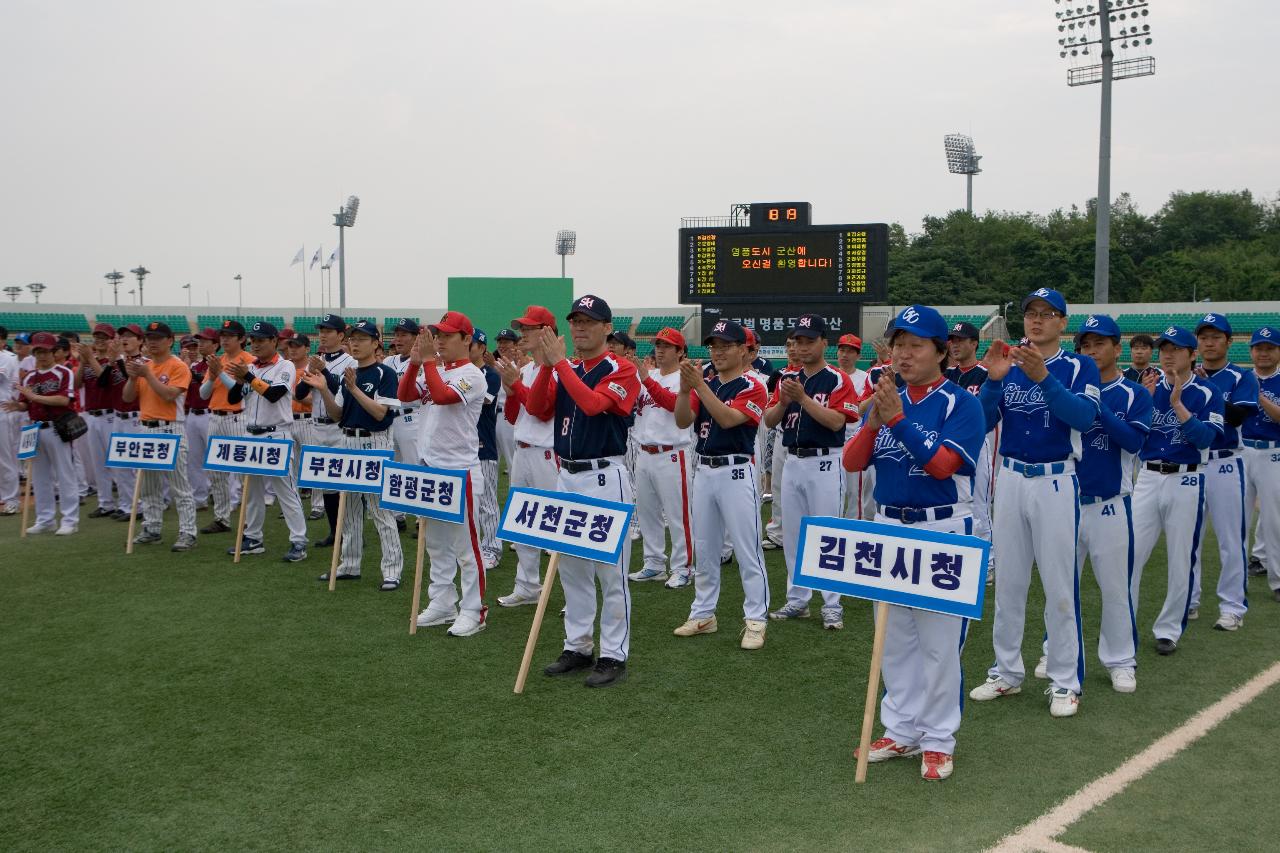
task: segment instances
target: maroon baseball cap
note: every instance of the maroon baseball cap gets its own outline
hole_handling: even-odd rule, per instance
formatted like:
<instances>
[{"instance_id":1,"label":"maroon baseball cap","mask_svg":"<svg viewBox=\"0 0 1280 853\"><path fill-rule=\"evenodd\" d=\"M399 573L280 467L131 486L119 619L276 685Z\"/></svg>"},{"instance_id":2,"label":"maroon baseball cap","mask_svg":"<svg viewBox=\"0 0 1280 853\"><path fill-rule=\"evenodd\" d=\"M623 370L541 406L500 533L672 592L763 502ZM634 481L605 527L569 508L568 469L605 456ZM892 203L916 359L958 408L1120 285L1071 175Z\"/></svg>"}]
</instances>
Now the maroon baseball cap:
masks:
<instances>
[{"instance_id":1,"label":"maroon baseball cap","mask_svg":"<svg viewBox=\"0 0 1280 853\"><path fill-rule=\"evenodd\" d=\"M58 340L53 334L46 332L37 332L31 336L30 344L33 349L43 349L51 351L57 347Z\"/></svg>"},{"instance_id":2,"label":"maroon baseball cap","mask_svg":"<svg viewBox=\"0 0 1280 853\"><path fill-rule=\"evenodd\" d=\"M140 339L144 337L141 327L135 323L131 323L120 327L116 330L120 334L128 333L134 335Z\"/></svg>"},{"instance_id":3,"label":"maroon baseball cap","mask_svg":"<svg viewBox=\"0 0 1280 853\"><path fill-rule=\"evenodd\" d=\"M105 335L108 339L114 339L117 334L115 327L111 324L102 322L98 322L93 328L93 335L101 334Z\"/></svg>"},{"instance_id":4,"label":"maroon baseball cap","mask_svg":"<svg viewBox=\"0 0 1280 853\"><path fill-rule=\"evenodd\" d=\"M458 333L468 335L474 334L474 326L468 317L460 312L449 311L436 323L429 326L435 334L445 334Z\"/></svg>"},{"instance_id":5,"label":"maroon baseball cap","mask_svg":"<svg viewBox=\"0 0 1280 853\"><path fill-rule=\"evenodd\" d=\"M207 326L193 336L197 339L216 343L220 342L219 332Z\"/></svg>"},{"instance_id":6,"label":"maroon baseball cap","mask_svg":"<svg viewBox=\"0 0 1280 853\"><path fill-rule=\"evenodd\" d=\"M529 305L526 309L524 316L514 319L511 324L514 327L519 328L525 326L539 326L554 327L556 323L554 315L545 307L538 305Z\"/></svg>"}]
</instances>

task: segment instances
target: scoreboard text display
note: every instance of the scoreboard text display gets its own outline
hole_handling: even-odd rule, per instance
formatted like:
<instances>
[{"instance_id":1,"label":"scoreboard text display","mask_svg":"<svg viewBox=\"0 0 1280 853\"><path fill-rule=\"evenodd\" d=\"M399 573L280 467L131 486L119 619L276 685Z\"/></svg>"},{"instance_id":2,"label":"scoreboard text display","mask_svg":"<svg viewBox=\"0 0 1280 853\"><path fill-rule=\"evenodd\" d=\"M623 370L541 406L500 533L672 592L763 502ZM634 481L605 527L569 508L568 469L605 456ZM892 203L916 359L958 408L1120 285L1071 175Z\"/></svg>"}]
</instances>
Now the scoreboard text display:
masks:
<instances>
[{"instance_id":1,"label":"scoreboard text display","mask_svg":"<svg viewBox=\"0 0 1280 853\"><path fill-rule=\"evenodd\" d=\"M888 229L886 224L806 226L807 205L766 205L762 225L679 229L680 303L693 304L794 301L808 302L855 301L884 301L887 296ZM753 205L753 222L758 205Z\"/></svg>"}]
</instances>

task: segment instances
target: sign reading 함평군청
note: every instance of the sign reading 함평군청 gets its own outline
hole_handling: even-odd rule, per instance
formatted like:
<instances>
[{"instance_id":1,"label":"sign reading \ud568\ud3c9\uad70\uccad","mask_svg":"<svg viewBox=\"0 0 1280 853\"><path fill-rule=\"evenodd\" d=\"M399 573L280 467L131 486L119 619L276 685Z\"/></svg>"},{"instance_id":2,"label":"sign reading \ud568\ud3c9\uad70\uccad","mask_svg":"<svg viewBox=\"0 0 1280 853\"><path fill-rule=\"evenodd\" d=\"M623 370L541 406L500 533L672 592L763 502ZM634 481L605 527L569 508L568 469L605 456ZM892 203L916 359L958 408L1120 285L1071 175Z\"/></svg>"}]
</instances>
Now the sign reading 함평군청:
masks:
<instances>
[{"instance_id":1,"label":"sign reading \ud568\ud3c9\uad70\uccad","mask_svg":"<svg viewBox=\"0 0 1280 853\"><path fill-rule=\"evenodd\" d=\"M498 538L584 559L606 563L616 563L624 546L629 548L628 531L634 505L602 500L577 494L524 488L511 488L498 529Z\"/></svg>"},{"instance_id":2,"label":"sign reading \ud568\ud3c9\uad70\uccad","mask_svg":"<svg viewBox=\"0 0 1280 853\"><path fill-rule=\"evenodd\" d=\"M181 435L158 433L112 433L109 441L106 467L113 468L156 470L172 470L176 467Z\"/></svg>"},{"instance_id":3,"label":"sign reading \ud568\ud3c9\uad70\uccad","mask_svg":"<svg viewBox=\"0 0 1280 853\"><path fill-rule=\"evenodd\" d=\"M841 518L805 517L801 523L793 581L798 586L974 619L981 618L990 543L972 536Z\"/></svg>"},{"instance_id":4,"label":"sign reading \ud568\ud3c9\uad70\uccad","mask_svg":"<svg viewBox=\"0 0 1280 853\"><path fill-rule=\"evenodd\" d=\"M441 469L387 461L379 501L383 508L461 525L465 520L467 471L462 469Z\"/></svg>"},{"instance_id":5,"label":"sign reading \ud568\ud3c9\uad70\uccad","mask_svg":"<svg viewBox=\"0 0 1280 853\"><path fill-rule=\"evenodd\" d=\"M289 440L211 435L209 437L204 466L208 470L263 476L281 477L289 474L293 442Z\"/></svg>"},{"instance_id":6,"label":"sign reading \ud568\ud3c9\uad70\uccad","mask_svg":"<svg viewBox=\"0 0 1280 853\"><path fill-rule=\"evenodd\" d=\"M39 424L31 424L21 428L18 449L16 458L20 461L32 459L36 456L38 447L40 428Z\"/></svg>"},{"instance_id":7,"label":"sign reading \ud568\ud3c9\uad70\uccad","mask_svg":"<svg viewBox=\"0 0 1280 853\"><path fill-rule=\"evenodd\" d=\"M337 491L350 491L374 494L381 492L385 464L394 457L394 450L362 450L303 445L298 486L303 487Z\"/></svg>"}]
</instances>

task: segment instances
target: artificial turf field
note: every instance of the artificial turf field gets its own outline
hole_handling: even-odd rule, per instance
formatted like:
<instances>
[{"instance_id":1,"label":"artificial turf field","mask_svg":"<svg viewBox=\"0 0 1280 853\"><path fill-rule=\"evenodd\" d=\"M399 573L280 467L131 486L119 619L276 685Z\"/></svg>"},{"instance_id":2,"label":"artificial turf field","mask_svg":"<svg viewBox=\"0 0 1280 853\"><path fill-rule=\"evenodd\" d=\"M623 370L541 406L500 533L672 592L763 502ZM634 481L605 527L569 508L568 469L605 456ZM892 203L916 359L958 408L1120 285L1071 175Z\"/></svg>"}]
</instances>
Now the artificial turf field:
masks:
<instances>
[{"instance_id":1,"label":"artificial turf field","mask_svg":"<svg viewBox=\"0 0 1280 853\"><path fill-rule=\"evenodd\" d=\"M1029 677L1022 694L986 704L967 702L951 780L925 784L915 757L871 767L867 784L855 786L852 753L860 723L871 647L871 604L847 600L843 632L822 632L818 618L771 626L763 651L739 650L741 595L734 564L726 567L718 634L681 640L670 633L686 617L692 591L634 584L629 680L608 690L586 690L577 676L553 681L539 671L562 647L556 588L526 693L511 692L534 608L500 609L493 600L512 588L514 554L489 575L490 626L475 638L450 638L439 627L408 634L414 541L406 536L406 583L397 593L378 592L377 538L369 524L363 580L329 591L314 578L329 567L327 549L294 566L280 562L287 538L276 510L268 510L267 554L231 564L229 534L202 537L195 552L171 554L176 522L167 517L164 543L124 556L125 523L83 518L78 536L19 538L18 518L0 518L3 581L0 620L0 850L543 850L980 850L1012 832L1280 659L1280 611L1261 578L1250 579L1252 609L1239 633L1213 632L1218 561L1211 536L1205 546L1204 615L1190 626L1176 655L1158 658L1148 629L1164 593L1163 550L1158 546L1144 578L1137 694L1115 694L1095 656L1098 595L1087 567L1082 584L1089 672L1078 717L1050 719L1042 683ZM1280 824L1274 801L1279 689L1271 689L1202 740L1074 825L1058 840L1090 850L1275 850ZM991 656L989 599L984 620L971 625L964 657L967 687L982 681ZM786 590L781 551L767 552L775 604ZM1030 619L1024 651L1029 672L1038 657L1041 626ZM1034 584L1029 613L1041 612L1040 591Z\"/></svg>"}]
</instances>

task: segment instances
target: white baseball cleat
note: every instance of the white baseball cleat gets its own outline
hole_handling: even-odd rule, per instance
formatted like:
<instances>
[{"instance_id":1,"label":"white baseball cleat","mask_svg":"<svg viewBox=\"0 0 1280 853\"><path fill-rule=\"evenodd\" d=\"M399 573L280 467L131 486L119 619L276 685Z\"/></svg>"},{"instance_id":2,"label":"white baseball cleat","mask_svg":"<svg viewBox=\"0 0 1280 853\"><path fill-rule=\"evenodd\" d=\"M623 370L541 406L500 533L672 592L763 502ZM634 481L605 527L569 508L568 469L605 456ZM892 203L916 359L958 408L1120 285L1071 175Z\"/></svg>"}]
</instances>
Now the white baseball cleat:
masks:
<instances>
[{"instance_id":1,"label":"white baseball cleat","mask_svg":"<svg viewBox=\"0 0 1280 853\"><path fill-rule=\"evenodd\" d=\"M908 757L919 754L921 750L919 745L901 744L886 736L873 741L869 746L867 761L871 763L878 763L901 757ZM858 748L854 749L854 758L858 758Z\"/></svg>"},{"instance_id":2,"label":"white baseball cleat","mask_svg":"<svg viewBox=\"0 0 1280 853\"><path fill-rule=\"evenodd\" d=\"M1035 668L1034 673L1035 678L1043 680L1048 678L1047 671L1047 656L1041 656Z\"/></svg>"},{"instance_id":3,"label":"white baseball cleat","mask_svg":"<svg viewBox=\"0 0 1280 853\"><path fill-rule=\"evenodd\" d=\"M933 781L944 780L950 777L953 771L953 755L935 751L925 751L922 759L921 774L923 779Z\"/></svg>"},{"instance_id":4,"label":"white baseball cleat","mask_svg":"<svg viewBox=\"0 0 1280 853\"><path fill-rule=\"evenodd\" d=\"M745 619L740 647L749 650L755 650L763 647L767 628L767 620L762 620Z\"/></svg>"},{"instance_id":5,"label":"white baseball cleat","mask_svg":"<svg viewBox=\"0 0 1280 853\"><path fill-rule=\"evenodd\" d=\"M458 617L456 611L448 610L450 611L441 610L433 612L429 607L420 613L417 618L416 623L418 627L430 627L453 623Z\"/></svg>"},{"instance_id":6,"label":"white baseball cleat","mask_svg":"<svg viewBox=\"0 0 1280 853\"><path fill-rule=\"evenodd\" d=\"M665 581L667 577L666 571L647 567L628 575L629 581L636 582Z\"/></svg>"},{"instance_id":7,"label":"white baseball cleat","mask_svg":"<svg viewBox=\"0 0 1280 853\"><path fill-rule=\"evenodd\" d=\"M541 593L535 592L522 592L517 589L510 594L505 596L500 596L497 600L499 605L505 607L513 607L537 604Z\"/></svg>"},{"instance_id":8,"label":"white baseball cleat","mask_svg":"<svg viewBox=\"0 0 1280 853\"><path fill-rule=\"evenodd\" d=\"M664 586L669 589L679 589L688 586L692 583L692 571L680 572L676 571L671 573Z\"/></svg>"},{"instance_id":9,"label":"white baseball cleat","mask_svg":"<svg viewBox=\"0 0 1280 853\"><path fill-rule=\"evenodd\" d=\"M1012 685L999 676L990 676L985 683L974 688L969 694L970 698L976 701L987 701L1022 692L1020 686Z\"/></svg>"},{"instance_id":10,"label":"white baseball cleat","mask_svg":"<svg viewBox=\"0 0 1280 853\"><path fill-rule=\"evenodd\" d=\"M78 532L78 526L74 524L63 524L56 531L55 535L72 535Z\"/></svg>"},{"instance_id":11,"label":"white baseball cleat","mask_svg":"<svg viewBox=\"0 0 1280 853\"><path fill-rule=\"evenodd\" d=\"M464 613L456 619L447 632L450 636L459 637L467 637L472 636L485 629L486 623L472 615Z\"/></svg>"},{"instance_id":12,"label":"white baseball cleat","mask_svg":"<svg viewBox=\"0 0 1280 853\"><path fill-rule=\"evenodd\" d=\"M1079 702L1079 695L1065 688L1049 688L1045 689L1045 693L1051 697L1050 708L1050 715L1056 718L1073 716L1077 713Z\"/></svg>"},{"instance_id":13,"label":"white baseball cleat","mask_svg":"<svg viewBox=\"0 0 1280 853\"><path fill-rule=\"evenodd\" d=\"M1237 631L1243 624L1243 616L1236 614L1222 613L1213 627L1215 630L1226 631Z\"/></svg>"},{"instance_id":14,"label":"white baseball cleat","mask_svg":"<svg viewBox=\"0 0 1280 853\"><path fill-rule=\"evenodd\" d=\"M1109 672L1113 688L1116 692L1123 693L1132 693L1136 691L1136 673L1134 668L1130 667L1114 667Z\"/></svg>"},{"instance_id":15,"label":"white baseball cleat","mask_svg":"<svg viewBox=\"0 0 1280 853\"><path fill-rule=\"evenodd\" d=\"M482 564L485 571L491 571L499 565L499 557L490 553L485 553L482 558Z\"/></svg>"},{"instance_id":16,"label":"white baseball cleat","mask_svg":"<svg viewBox=\"0 0 1280 853\"><path fill-rule=\"evenodd\" d=\"M673 631L675 636L684 637L688 637L701 634L709 634L714 633L718 630L718 626L715 614L705 619L697 619L691 618Z\"/></svg>"},{"instance_id":17,"label":"white baseball cleat","mask_svg":"<svg viewBox=\"0 0 1280 853\"><path fill-rule=\"evenodd\" d=\"M26 532L30 535L34 535L56 531L55 525L51 522L47 522L45 523L37 523L27 528Z\"/></svg>"},{"instance_id":18,"label":"white baseball cleat","mask_svg":"<svg viewBox=\"0 0 1280 853\"><path fill-rule=\"evenodd\" d=\"M1193 606L1186 612L1186 619L1189 621L1195 621L1199 619L1199 606Z\"/></svg>"}]
</instances>

